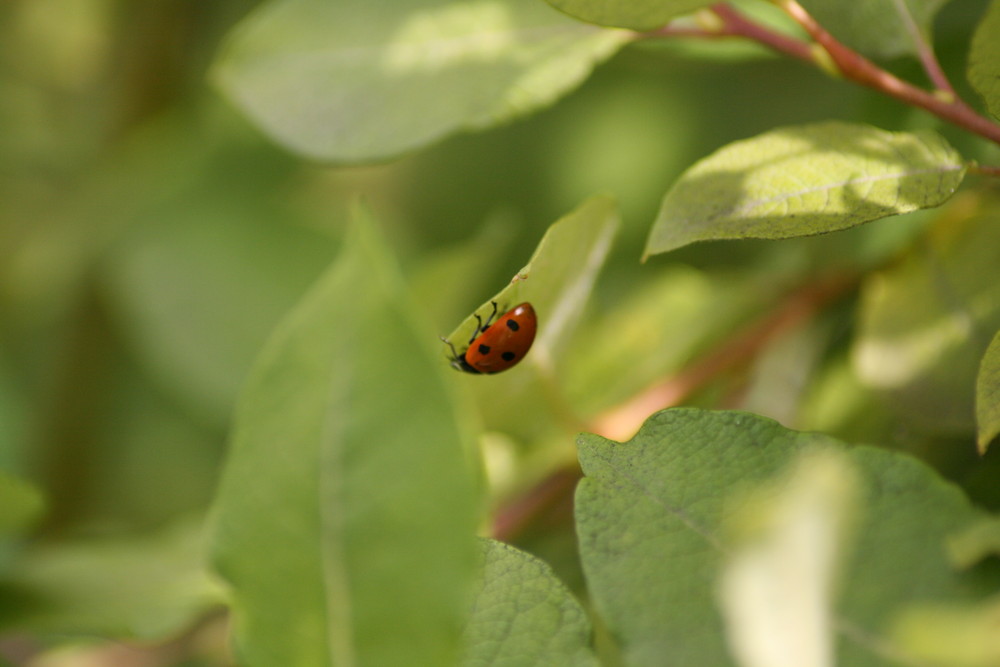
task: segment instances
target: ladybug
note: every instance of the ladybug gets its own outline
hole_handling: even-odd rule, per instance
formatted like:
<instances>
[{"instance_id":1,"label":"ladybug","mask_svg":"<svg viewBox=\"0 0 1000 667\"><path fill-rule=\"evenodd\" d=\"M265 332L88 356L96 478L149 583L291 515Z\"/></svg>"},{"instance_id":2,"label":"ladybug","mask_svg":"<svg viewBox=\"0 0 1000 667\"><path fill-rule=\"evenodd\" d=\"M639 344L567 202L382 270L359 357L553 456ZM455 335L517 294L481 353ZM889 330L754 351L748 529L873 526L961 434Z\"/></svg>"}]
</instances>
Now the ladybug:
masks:
<instances>
[{"instance_id":1,"label":"ladybug","mask_svg":"<svg viewBox=\"0 0 1000 667\"><path fill-rule=\"evenodd\" d=\"M475 316L478 324L469 342L469 346L461 356L457 353L453 344L445 338L441 338L451 349L451 366L457 370L475 374L491 374L507 370L521 361L531 348L536 333L537 319L533 306L527 302L517 305L493 321L498 311L497 304L494 300L492 313L484 324L478 314Z\"/></svg>"}]
</instances>

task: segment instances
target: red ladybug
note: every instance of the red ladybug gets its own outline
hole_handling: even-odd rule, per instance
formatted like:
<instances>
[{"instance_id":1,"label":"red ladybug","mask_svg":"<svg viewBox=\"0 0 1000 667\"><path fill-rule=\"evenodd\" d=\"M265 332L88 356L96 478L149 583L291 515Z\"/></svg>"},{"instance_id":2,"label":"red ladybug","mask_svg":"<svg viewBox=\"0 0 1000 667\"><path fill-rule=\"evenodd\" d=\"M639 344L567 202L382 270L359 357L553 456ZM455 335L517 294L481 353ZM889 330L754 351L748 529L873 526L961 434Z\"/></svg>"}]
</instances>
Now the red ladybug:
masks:
<instances>
[{"instance_id":1,"label":"red ladybug","mask_svg":"<svg viewBox=\"0 0 1000 667\"><path fill-rule=\"evenodd\" d=\"M469 342L469 346L462 355L458 355L453 345L448 339L441 338L451 348L452 358L452 365L455 369L474 374L489 374L501 372L519 363L529 351L535 338L537 323L536 314L531 304L526 302L516 306L493 321L497 313L497 303L492 301L493 311L485 323L476 315L478 325Z\"/></svg>"}]
</instances>

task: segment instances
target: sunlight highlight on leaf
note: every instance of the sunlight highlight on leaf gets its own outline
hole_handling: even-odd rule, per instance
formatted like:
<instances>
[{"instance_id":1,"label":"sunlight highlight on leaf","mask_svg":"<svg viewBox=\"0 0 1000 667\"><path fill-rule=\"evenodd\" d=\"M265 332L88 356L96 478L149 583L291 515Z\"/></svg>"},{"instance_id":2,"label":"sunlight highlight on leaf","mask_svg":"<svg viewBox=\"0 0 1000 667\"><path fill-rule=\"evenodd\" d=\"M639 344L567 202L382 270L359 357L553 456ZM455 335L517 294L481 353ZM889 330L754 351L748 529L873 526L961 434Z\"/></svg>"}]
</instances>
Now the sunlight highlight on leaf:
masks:
<instances>
[{"instance_id":1,"label":"sunlight highlight on leaf","mask_svg":"<svg viewBox=\"0 0 1000 667\"><path fill-rule=\"evenodd\" d=\"M850 228L870 221L941 204L951 196L964 177L965 166L959 155L939 136L931 132L893 133L869 126L834 121L779 129L725 146L687 170L666 195L648 241L645 256L665 252L697 241L747 238L778 239L819 234Z\"/></svg>"}]
</instances>

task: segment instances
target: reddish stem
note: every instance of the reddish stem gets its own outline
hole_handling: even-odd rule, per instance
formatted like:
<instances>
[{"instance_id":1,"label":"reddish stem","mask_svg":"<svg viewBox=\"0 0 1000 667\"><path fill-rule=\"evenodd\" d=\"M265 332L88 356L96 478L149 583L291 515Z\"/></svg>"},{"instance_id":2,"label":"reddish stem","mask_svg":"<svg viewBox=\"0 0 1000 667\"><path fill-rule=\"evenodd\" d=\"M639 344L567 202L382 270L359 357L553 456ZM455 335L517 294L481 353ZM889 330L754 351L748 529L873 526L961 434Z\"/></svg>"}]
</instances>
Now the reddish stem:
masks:
<instances>
[{"instance_id":1,"label":"reddish stem","mask_svg":"<svg viewBox=\"0 0 1000 667\"><path fill-rule=\"evenodd\" d=\"M812 38L825 50L842 75L846 78L889 95L901 101L924 109L948 121L994 142L1000 145L1000 126L978 114L963 101L948 94L952 99L944 99L910 84L882 69L866 58L842 44L821 26L794 0L782 0L780 6L809 33ZM933 74L928 74L937 79L936 85L941 86L940 80L946 81L943 73ZM933 69L939 70L936 60L926 55L934 64ZM949 85L945 83L945 90L950 89Z\"/></svg>"},{"instance_id":2,"label":"reddish stem","mask_svg":"<svg viewBox=\"0 0 1000 667\"><path fill-rule=\"evenodd\" d=\"M938 95L917 87L896 77L838 41L820 25L794 0L779 0L778 5L803 28L826 53L839 74L847 79L879 91L907 104L925 109L943 119L1000 145L1000 125L981 115L957 96L933 53L915 25L910 27L917 41L918 55L928 76L938 91ZM710 29L677 28L668 26L643 36L694 36L704 38L741 37L753 40L783 54L816 64L820 62L809 43L778 32L749 20L726 3L715 3L710 9L722 23L718 28Z\"/></svg>"}]
</instances>

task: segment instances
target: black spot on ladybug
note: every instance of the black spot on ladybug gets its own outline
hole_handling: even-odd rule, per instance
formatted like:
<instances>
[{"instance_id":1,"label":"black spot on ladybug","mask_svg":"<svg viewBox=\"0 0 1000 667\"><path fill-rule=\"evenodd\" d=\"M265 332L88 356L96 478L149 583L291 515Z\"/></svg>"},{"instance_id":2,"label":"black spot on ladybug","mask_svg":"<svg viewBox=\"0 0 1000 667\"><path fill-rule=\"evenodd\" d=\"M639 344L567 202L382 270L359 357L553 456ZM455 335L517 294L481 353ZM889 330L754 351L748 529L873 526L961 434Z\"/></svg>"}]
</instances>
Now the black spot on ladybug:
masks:
<instances>
[{"instance_id":1,"label":"black spot on ladybug","mask_svg":"<svg viewBox=\"0 0 1000 667\"><path fill-rule=\"evenodd\" d=\"M490 353L491 349L488 345L483 344L479 344L478 349L479 353L483 355L487 355Z\"/></svg>"},{"instance_id":2,"label":"black spot on ladybug","mask_svg":"<svg viewBox=\"0 0 1000 667\"><path fill-rule=\"evenodd\" d=\"M517 331L520 329L520 325L516 321L512 319L508 319L505 323L509 329L513 331Z\"/></svg>"},{"instance_id":3,"label":"black spot on ladybug","mask_svg":"<svg viewBox=\"0 0 1000 667\"><path fill-rule=\"evenodd\" d=\"M516 355L514 352L506 351L501 354L502 359L506 361L511 361L515 359Z\"/></svg>"}]
</instances>

